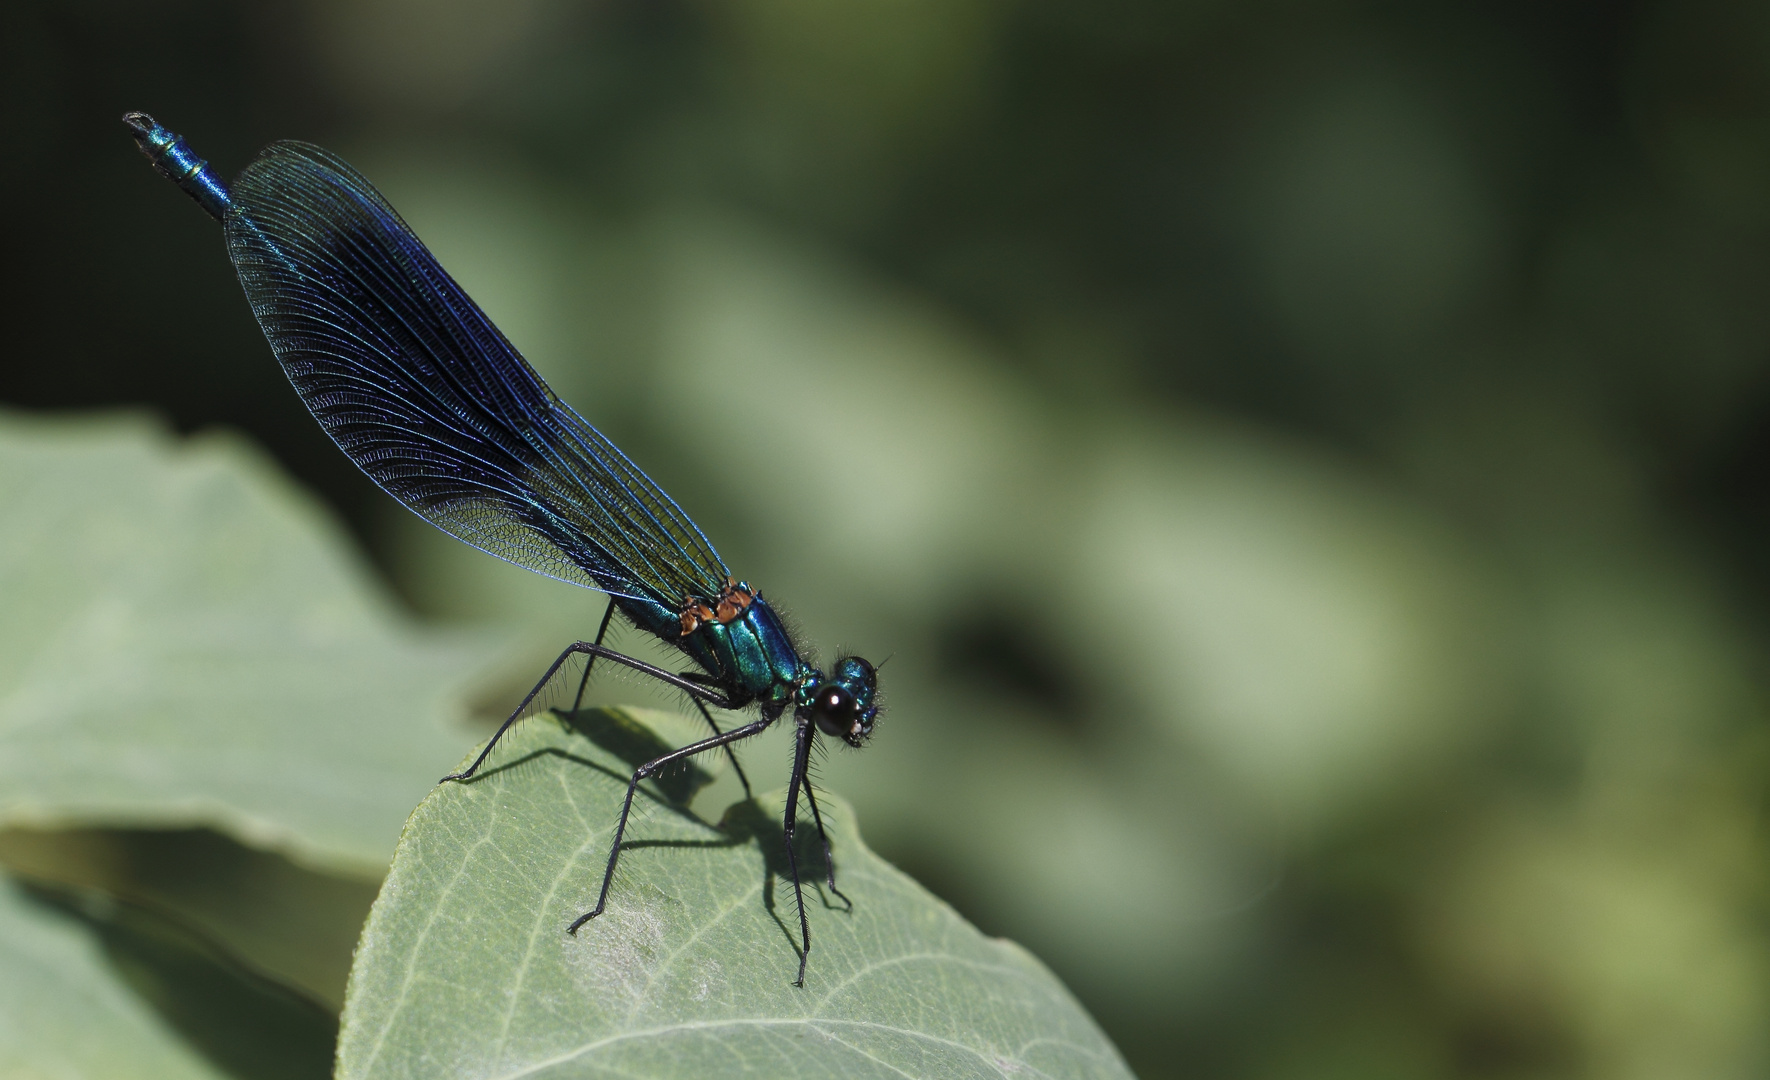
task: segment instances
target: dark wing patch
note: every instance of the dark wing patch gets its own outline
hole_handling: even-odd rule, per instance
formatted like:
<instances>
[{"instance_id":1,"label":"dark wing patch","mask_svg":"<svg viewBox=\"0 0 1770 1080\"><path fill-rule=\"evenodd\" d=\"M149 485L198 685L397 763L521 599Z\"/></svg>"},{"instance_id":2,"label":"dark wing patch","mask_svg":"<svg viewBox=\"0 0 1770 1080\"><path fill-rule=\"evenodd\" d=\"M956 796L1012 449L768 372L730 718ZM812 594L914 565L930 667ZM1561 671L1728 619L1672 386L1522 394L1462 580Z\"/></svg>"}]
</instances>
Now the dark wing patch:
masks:
<instances>
[{"instance_id":1,"label":"dark wing patch","mask_svg":"<svg viewBox=\"0 0 1770 1080\"><path fill-rule=\"evenodd\" d=\"M378 485L439 528L488 553L554 578L675 608L689 595L715 596L729 575L716 551L678 506L617 448L560 400L441 266L373 186L342 160L312 145L281 141L266 148L235 180L226 230L230 253L252 309L293 385L324 430Z\"/></svg>"}]
</instances>

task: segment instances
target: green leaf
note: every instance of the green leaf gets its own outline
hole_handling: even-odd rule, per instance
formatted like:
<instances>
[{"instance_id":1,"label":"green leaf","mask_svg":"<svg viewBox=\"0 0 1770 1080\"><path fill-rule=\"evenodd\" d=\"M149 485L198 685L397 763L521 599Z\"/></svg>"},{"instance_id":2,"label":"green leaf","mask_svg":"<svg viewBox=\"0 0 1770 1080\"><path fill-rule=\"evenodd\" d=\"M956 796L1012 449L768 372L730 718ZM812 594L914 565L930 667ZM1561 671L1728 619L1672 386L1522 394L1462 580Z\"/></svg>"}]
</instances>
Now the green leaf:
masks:
<instances>
[{"instance_id":1,"label":"green leaf","mask_svg":"<svg viewBox=\"0 0 1770 1080\"><path fill-rule=\"evenodd\" d=\"M151 909L84 889L68 892L49 886L36 889L37 895L78 917L103 945L108 962L130 988L202 1055L236 1080L323 1080L330 1075L337 1030L337 1016L306 997L239 964L236 957L187 925Z\"/></svg>"},{"instance_id":2,"label":"green leaf","mask_svg":"<svg viewBox=\"0 0 1770 1080\"><path fill-rule=\"evenodd\" d=\"M465 678L489 666L493 640L423 632L398 615L327 515L244 442L225 435L176 440L138 417L46 421L0 412L0 595L7 599L0 623L0 824L43 828L96 824L208 826L323 868L377 875L391 855L401 822L469 742L462 701Z\"/></svg>"},{"instance_id":3,"label":"green leaf","mask_svg":"<svg viewBox=\"0 0 1770 1080\"><path fill-rule=\"evenodd\" d=\"M820 799L834 846L838 884L853 901L852 912L820 887L822 860L802 804L801 855L813 944L804 988L795 987L797 930L778 823L780 802L734 804L718 828L643 788L606 913L569 937L565 927L593 903L635 750L610 736L607 713L538 717L516 728L498 754L499 767L474 782L435 789L413 814L358 948L340 1035L338 1075L346 1080L375 1077L710 1077L739 1074L766 1077L1128 1077L1120 1056L1067 991L1037 960L1010 942L990 939L862 844L847 806L827 794Z\"/></svg>"},{"instance_id":4,"label":"green leaf","mask_svg":"<svg viewBox=\"0 0 1770 1080\"><path fill-rule=\"evenodd\" d=\"M225 950L239 965L301 993L336 1015L341 1008L354 947L379 884L324 874L294 864L278 855L245 847L210 830L75 829L46 831L0 829L0 862L22 878L63 890L103 894L128 905L157 913L201 935L212 948Z\"/></svg>"},{"instance_id":5,"label":"green leaf","mask_svg":"<svg viewBox=\"0 0 1770 1080\"><path fill-rule=\"evenodd\" d=\"M13 883L0 875L0 1075L11 1077L55 1077L133 1080L166 1078L219 1079L220 1075L124 984L106 959L96 940L78 921L26 898Z\"/></svg>"}]
</instances>

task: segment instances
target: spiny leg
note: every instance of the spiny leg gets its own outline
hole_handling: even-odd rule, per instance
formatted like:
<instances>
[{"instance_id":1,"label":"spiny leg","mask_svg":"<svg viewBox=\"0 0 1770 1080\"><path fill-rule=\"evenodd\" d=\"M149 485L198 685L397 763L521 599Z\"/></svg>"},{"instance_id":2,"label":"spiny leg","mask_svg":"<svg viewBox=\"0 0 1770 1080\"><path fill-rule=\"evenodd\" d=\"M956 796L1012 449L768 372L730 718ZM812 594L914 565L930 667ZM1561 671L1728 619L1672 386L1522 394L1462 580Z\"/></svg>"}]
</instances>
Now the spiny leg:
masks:
<instances>
[{"instance_id":1,"label":"spiny leg","mask_svg":"<svg viewBox=\"0 0 1770 1080\"><path fill-rule=\"evenodd\" d=\"M499 740L525 713L531 703L550 681L570 656L581 653L619 663L688 693L698 700L705 700L721 708L730 708L733 702L725 696L666 670L609 649L599 644L579 641L568 646L552 664L518 706L500 726L470 766L461 772L447 775L438 782L467 780L472 777L485 761Z\"/></svg>"},{"instance_id":2,"label":"spiny leg","mask_svg":"<svg viewBox=\"0 0 1770 1080\"><path fill-rule=\"evenodd\" d=\"M589 656L576 693L571 711L574 715L580 710L584 694L597 657L593 652ZM611 596L609 600L597 634L594 640L594 645L601 646L616 608L615 599Z\"/></svg>"},{"instance_id":3,"label":"spiny leg","mask_svg":"<svg viewBox=\"0 0 1770 1080\"><path fill-rule=\"evenodd\" d=\"M725 752L738 778L742 784L747 799L753 799L753 794L750 784L735 754L735 748L728 743L725 747ZM704 702L695 697L694 702L715 735L723 734L720 727L714 720Z\"/></svg>"},{"instance_id":4,"label":"spiny leg","mask_svg":"<svg viewBox=\"0 0 1770 1080\"><path fill-rule=\"evenodd\" d=\"M580 709L598 655L593 652L589 657L579 683L571 711L575 715ZM746 793L746 798L754 798L748 779L731 746L727 744L725 752ZM599 629L593 644L600 647L604 639L616 608L615 599L611 596L600 624ZM692 699L715 735L722 734L722 730L712 717L704 701L697 697ZM684 676L699 681L692 673Z\"/></svg>"},{"instance_id":5,"label":"spiny leg","mask_svg":"<svg viewBox=\"0 0 1770 1080\"><path fill-rule=\"evenodd\" d=\"M796 806L800 788L805 776L814 729L809 719L799 719L798 724L794 763L789 783L783 826L788 864L792 879L795 900L802 932L802 949L798 972L794 985L802 987L810 948L809 927L796 860L794 841L796 818Z\"/></svg>"},{"instance_id":6,"label":"spiny leg","mask_svg":"<svg viewBox=\"0 0 1770 1080\"><path fill-rule=\"evenodd\" d=\"M444 776L438 783L470 779L485 761L500 740L518 719L522 718L535 698L552 679L567 659L581 650L582 642L577 642L565 649L547 669L543 675L496 731L469 767L463 771Z\"/></svg>"},{"instance_id":7,"label":"spiny leg","mask_svg":"<svg viewBox=\"0 0 1770 1080\"><path fill-rule=\"evenodd\" d=\"M592 910L576 919L568 928L568 933L573 934L586 922L603 912L611 885L637 785L643 780L656 775L665 767L703 751L726 746L759 733L764 730L778 718L778 712L746 725L676 750L645 763L636 769L630 781L614 835L597 903Z\"/></svg>"},{"instance_id":8,"label":"spiny leg","mask_svg":"<svg viewBox=\"0 0 1770 1080\"><path fill-rule=\"evenodd\" d=\"M581 709L583 698L597 658L596 654L591 653L583 671L571 710L574 715ZM727 744L725 752L746 793L746 798L754 798L748 779L731 746ZM593 644L600 646L605 637L616 607L615 600L611 596ZM699 698L693 698L694 703L715 735L723 734L722 730L712 717L704 701Z\"/></svg>"},{"instance_id":9,"label":"spiny leg","mask_svg":"<svg viewBox=\"0 0 1770 1080\"><path fill-rule=\"evenodd\" d=\"M821 842L826 864L828 889L848 906L851 911L853 907L852 900L838 889L835 882L833 858L831 845L826 833L815 798L814 787L808 774L805 783L805 792Z\"/></svg>"}]
</instances>

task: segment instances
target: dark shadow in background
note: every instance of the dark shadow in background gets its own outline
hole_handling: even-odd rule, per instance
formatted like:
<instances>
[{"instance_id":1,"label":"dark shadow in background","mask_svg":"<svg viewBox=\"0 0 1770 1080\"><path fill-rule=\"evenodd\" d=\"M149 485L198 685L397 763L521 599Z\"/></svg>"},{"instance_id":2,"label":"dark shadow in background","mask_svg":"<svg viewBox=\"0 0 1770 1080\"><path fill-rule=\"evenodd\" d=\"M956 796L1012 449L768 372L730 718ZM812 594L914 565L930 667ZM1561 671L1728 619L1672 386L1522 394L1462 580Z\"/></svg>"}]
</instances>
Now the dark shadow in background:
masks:
<instances>
[{"instance_id":1,"label":"dark shadow in background","mask_svg":"<svg viewBox=\"0 0 1770 1080\"><path fill-rule=\"evenodd\" d=\"M331 1076L338 1021L325 1007L241 965L194 928L161 912L101 894L26 882L29 895L86 925L97 937L123 981L219 1069L242 1080L322 1080Z\"/></svg>"}]
</instances>

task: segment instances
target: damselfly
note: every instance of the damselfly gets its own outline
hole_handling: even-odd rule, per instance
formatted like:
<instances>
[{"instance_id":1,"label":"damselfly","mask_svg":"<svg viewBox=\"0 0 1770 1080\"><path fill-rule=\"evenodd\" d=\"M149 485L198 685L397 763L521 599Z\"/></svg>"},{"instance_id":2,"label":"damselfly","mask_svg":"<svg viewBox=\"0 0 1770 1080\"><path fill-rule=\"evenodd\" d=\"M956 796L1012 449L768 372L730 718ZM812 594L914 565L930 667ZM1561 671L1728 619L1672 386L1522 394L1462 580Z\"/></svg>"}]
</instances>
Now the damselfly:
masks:
<instances>
[{"instance_id":1,"label":"damselfly","mask_svg":"<svg viewBox=\"0 0 1770 1080\"><path fill-rule=\"evenodd\" d=\"M803 791L823 847L829 887L837 895L830 847L806 768L819 732L858 747L871 735L878 712L876 669L861 657L839 657L827 674L809 663L761 592L734 576L684 511L620 451L557 396L440 265L379 192L349 165L321 148L291 140L272 143L227 186L175 135L141 112L122 118L151 162L224 226L230 256L257 320L297 393L333 441L377 484L417 514L470 545L533 571L610 595L595 640L575 642L560 655L467 768L443 780L467 781L568 660L586 656L574 709L598 657L631 668L690 695L714 734L638 766L629 781L595 906L567 927L571 934L605 909L635 791L640 782L697 753L724 748L761 733L791 709L797 730L784 819L786 854L802 931L797 983L802 986L811 939L793 843L798 799ZM677 673L615 651L602 644L615 611L687 657L696 670ZM759 717L723 731L707 707L734 711L755 705Z\"/></svg>"}]
</instances>

